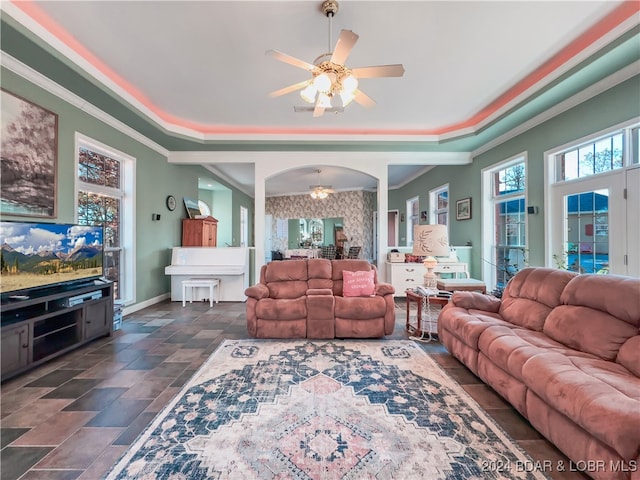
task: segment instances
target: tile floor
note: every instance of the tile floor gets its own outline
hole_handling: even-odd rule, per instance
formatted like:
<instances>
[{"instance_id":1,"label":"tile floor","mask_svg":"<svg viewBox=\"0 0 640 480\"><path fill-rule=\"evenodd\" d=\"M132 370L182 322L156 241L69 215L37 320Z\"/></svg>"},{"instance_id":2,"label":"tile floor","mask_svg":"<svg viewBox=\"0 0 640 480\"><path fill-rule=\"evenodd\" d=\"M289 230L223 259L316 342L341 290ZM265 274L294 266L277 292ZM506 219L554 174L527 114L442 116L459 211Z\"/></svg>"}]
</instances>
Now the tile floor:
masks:
<instances>
[{"instance_id":1,"label":"tile floor","mask_svg":"<svg viewBox=\"0 0 640 480\"><path fill-rule=\"evenodd\" d=\"M103 338L8 381L1 385L1 445L0 458L1 480L45 480L100 479L154 417L224 339L247 338L243 303L220 303L209 309L208 303L195 303L183 308L180 302L166 301L135 313L124 319L123 328L110 337ZM540 436L520 415L455 359L438 343L422 344L467 392L537 461L568 462L564 456ZM399 298L395 333L391 338L409 338L405 330L405 302ZM549 475L554 479L578 480L588 478L578 472L553 473Z\"/></svg>"}]
</instances>

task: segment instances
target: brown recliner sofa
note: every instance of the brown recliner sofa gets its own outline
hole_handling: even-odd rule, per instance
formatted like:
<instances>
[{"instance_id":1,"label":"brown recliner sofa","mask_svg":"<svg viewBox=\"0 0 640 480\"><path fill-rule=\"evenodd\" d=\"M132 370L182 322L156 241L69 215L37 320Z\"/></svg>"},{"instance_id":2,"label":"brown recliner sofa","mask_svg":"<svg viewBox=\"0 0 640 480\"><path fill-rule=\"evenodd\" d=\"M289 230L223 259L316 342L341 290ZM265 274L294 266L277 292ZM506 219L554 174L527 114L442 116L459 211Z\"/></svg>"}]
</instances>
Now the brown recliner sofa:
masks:
<instances>
[{"instance_id":1,"label":"brown recliner sofa","mask_svg":"<svg viewBox=\"0 0 640 480\"><path fill-rule=\"evenodd\" d=\"M581 471L596 479L640 479L640 279L613 275L577 274L557 269L527 268L519 272L508 284L501 299L473 292L456 292L440 313L438 321L439 339L452 354L508 401L543 435L558 447L573 462L565 468Z\"/></svg>"},{"instance_id":2,"label":"brown recliner sofa","mask_svg":"<svg viewBox=\"0 0 640 480\"><path fill-rule=\"evenodd\" d=\"M395 324L394 288L389 284L378 282L376 268L365 260L348 260L307 259L270 262L261 268L259 283L246 289L247 300L246 311L248 333L255 338L370 338L388 336L393 332ZM374 271L375 294L371 296L343 297L343 272L345 271Z\"/></svg>"}]
</instances>

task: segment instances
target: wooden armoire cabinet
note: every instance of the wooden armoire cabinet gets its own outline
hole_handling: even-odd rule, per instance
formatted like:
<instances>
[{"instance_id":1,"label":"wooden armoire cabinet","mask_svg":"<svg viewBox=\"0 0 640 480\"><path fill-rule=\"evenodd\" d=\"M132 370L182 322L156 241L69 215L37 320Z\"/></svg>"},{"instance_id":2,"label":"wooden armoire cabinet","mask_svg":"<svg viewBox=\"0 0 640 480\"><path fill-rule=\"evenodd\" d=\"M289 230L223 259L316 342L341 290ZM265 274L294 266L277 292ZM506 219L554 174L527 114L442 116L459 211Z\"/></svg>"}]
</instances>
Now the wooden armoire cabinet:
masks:
<instances>
[{"instance_id":1,"label":"wooden armoire cabinet","mask_svg":"<svg viewBox=\"0 0 640 480\"><path fill-rule=\"evenodd\" d=\"M217 247L217 226L218 220L210 216L205 218L191 219L183 219L182 224L182 246L200 246Z\"/></svg>"}]
</instances>

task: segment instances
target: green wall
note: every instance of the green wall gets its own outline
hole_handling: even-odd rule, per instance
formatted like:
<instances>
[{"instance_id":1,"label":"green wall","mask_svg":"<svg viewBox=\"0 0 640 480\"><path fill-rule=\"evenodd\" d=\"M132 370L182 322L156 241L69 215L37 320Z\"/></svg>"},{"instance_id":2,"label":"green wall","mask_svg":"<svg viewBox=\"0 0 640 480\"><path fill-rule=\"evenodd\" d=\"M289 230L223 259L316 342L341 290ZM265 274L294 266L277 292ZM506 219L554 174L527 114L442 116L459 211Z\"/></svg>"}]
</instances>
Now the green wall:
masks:
<instances>
[{"instance_id":1,"label":"green wall","mask_svg":"<svg viewBox=\"0 0 640 480\"><path fill-rule=\"evenodd\" d=\"M214 190L200 189L198 195L198 199L206 202L211 207L211 215L218 220L217 231L217 242L218 246L232 245L233 231L231 222L232 214L231 191L227 190Z\"/></svg>"},{"instance_id":2,"label":"green wall","mask_svg":"<svg viewBox=\"0 0 640 480\"><path fill-rule=\"evenodd\" d=\"M2 88L44 107L58 115L58 187L57 191L58 217L50 220L31 217L2 216L4 220L27 220L72 223L74 219L74 136L76 132L136 158L135 204L136 210L135 224L136 272L136 303L147 301L170 291L170 280L164 273L165 266L171 264L170 248L181 244L181 220L187 216L181 201L183 197L198 198L198 177L207 176L232 189L231 195L233 212L229 216L233 222L232 235L239 239L239 213L240 205L248 206L250 218L253 218L253 200L245 194L234 189L202 167L169 164L166 157L65 101L3 68L0 72L0 81ZM175 196L179 206L172 212L166 208L165 199L170 194ZM161 221L152 221L152 213L161 213Z\"/></svg>"},{"instance_id":3,"label":"green wall","mask_svg":"<svg viewBox=\"0 0 640 480\"><path fill-rule=\"evenodd\" d=\"M475 157L471 165L457 166L443 166L434 168L403 187L389 192L389 210L396 209L406 213L406 200L419 195L420 211L429 209L427 192L445 183L449 183L450 217L450 240L452 245L464 245L471 241L473 246L472 263L470 267L472 275L479 277L481 270L481 170L526 151L528 159L528 205L539 206L540 214L528 216L529 265L544 265L545 220L544 215L544 152L559 146L640 116L640 76L636 76ZM467 197L472 197L472 220L455 221L455 201ZM405 237L406 222L400 222L401 239ZM406 240L400 243L406 245Z\"/></svg>"},{"instance_id":4,"label":"green wall","mask_svg":"<svg viewBox=\"0 0 640 480\"><path fill-rule=\"evenodd\" d=\"M251 197L236 189L231 186L226 182L208 172L207 177L199 176L202 178L213 178L213 180L227 188L218 188L214 190L203 189L199 189L197 198L208 203L212 211L212 216L218 220L217 236L217 243L219 247L229 246L240 246L240 207L242 206L247 208L249 212L249 222L253 219L254 202ZM254 246L253 237L253 224L249 223L248 232L249 246Z\"/></svg>"},{"instance_id":5,"label":"green wall","mask_svg":"<svg viewBox=\"0 0 640 480\"><path fill-rule=\"evenodd\" d=\"M239 239L239 231L234 235L232 191L228 190L217 190L213 192L213 208L212 212L213 216L219 220L218 227L218 245L221 246L229 245L238 246L240 242Z\"/></svg>"}]
</instances>

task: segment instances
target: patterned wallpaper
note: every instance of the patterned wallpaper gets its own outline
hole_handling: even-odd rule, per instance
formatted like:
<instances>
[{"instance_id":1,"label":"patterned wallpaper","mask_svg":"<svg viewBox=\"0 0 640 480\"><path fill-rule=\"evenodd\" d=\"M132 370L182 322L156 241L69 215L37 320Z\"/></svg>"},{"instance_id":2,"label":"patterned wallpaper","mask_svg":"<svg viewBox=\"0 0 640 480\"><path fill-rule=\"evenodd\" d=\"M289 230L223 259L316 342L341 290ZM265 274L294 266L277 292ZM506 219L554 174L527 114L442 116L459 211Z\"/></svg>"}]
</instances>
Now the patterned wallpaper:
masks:
<instances>
[{"instance_id":1,"label":"patterned wallpaper","mask_svg":"<svg viewBox=\"0 0 640 480\"><path fill-rule=\"evenodd\" d=\"M277 234L277 223L278 219L344 217L344 232L349 240L346 246L362 246L361 258L371 260L373 255L373 213L376 209L377 201L375 192L355 191L331 193L325 200L314 200L308 195L267 197L265 203L265 213L273 216L273 222L271 226L272 236L272 249L284 252L287 247L287 237L279 238Z\"/></svg>"}]
</instances>

